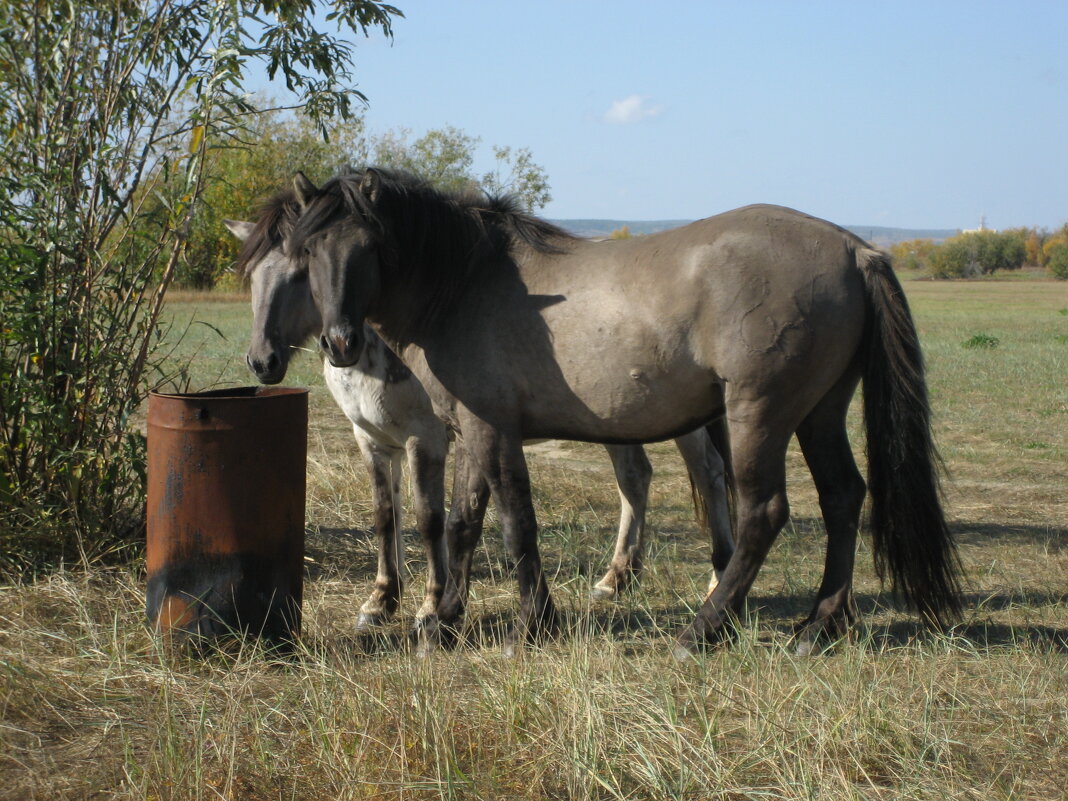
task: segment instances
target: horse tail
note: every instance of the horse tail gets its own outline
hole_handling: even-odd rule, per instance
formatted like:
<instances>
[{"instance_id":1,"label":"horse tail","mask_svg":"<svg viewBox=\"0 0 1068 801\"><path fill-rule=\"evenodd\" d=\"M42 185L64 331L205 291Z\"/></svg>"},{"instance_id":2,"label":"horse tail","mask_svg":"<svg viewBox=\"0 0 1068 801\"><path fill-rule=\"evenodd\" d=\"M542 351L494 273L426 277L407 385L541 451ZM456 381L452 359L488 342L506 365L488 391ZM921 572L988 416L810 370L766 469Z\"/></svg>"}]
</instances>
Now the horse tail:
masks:
<instances>
[{"instance_id":1,"label":"horse tail","mask_svg":"<svg viewBox=\"0 0 1068 801\"><path fill-rule=\"evenodd\" d=\"M872 499L871 524L876 568L881 580L890 575L892 588L928 622L939 627L960 616L961 563L944 515L940 481L941 461L933 440L923 361L918 335L902 288L885 254L866 248L857 251L857 263L865 277L869 309L863 377L864 414L867 443L868 481Z\"/></svg>"}]
</instances>

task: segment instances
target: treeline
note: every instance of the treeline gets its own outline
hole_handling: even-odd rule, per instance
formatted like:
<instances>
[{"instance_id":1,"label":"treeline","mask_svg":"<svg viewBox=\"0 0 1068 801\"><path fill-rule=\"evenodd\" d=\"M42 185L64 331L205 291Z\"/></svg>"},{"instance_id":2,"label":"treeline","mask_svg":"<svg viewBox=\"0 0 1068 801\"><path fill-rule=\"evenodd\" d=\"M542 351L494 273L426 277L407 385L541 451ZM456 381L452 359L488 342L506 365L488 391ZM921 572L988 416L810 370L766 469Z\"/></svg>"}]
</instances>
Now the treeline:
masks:
<instances>
[{"instance_id":1,"label":"treeline","mask_svg":"<svg viewBox=\"0 0 1068 801\"><path fill-rule=\"evenodd\" d=\"M236 287L239 279L231 271L239 245L223 224L224 219L248 219L256 215L258 205L288 184L298 169L318 183L348 166L372 165L400 169L419 174L443 190L483 189L490 192L511 192L518 196L529 211L541 208L550 200L548 177L526 148L493 147L493 168L480 174L475 168L480 139L452 126L441 127L415 138L404 128L377 135L368 134L360 117L330 128L326 140L312 122L275 112L260 115L229 142L229 146L214 149L206 159L203 189L174 279L177 286L200 289ZM169 196L158 193L146 203L139 225L146 248L167 222L169 209L178 202L176 185Z\"/></svg>"},{"instance_id":2,"label":"treeline","mask_svg":"<svg viewBox=\"0 0 1068 801\"><path fill-rule=\"evenodd\" d=\"M1068 279L1068 224L1054 232L1031 228L1019 228L1002 231L981 230L961 233L938 244L929 239L918 239L896 244L890 250L897 269L924 271L936 278L946 279L974 277L1007 270L1018 270L1025 266L1046 268L1055 278Z\"/></svg>"}]
</instances>

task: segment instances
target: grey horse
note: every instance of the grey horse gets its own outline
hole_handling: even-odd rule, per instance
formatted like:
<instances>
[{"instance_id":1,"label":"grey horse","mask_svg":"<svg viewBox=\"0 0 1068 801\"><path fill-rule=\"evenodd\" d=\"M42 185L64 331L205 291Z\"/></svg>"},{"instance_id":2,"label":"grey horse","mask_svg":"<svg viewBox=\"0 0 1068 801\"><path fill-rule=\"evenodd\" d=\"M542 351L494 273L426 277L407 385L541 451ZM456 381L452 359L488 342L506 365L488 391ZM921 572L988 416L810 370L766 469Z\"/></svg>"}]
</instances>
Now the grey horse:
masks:
<instances>
[{"instance_id":1,"label":"grey horse","mask_svg":"<svg viewBox=\"0 0 1068 801\"><path fill-rule=\"evenodd\" d=\"M361 608L356 627L359 631L383 624L393 617L402 596L403 543L400 535L401 461L407 455L417 524L426 552L428 571L424 600L416 616L416 627L436 611L448 582L445 540L442 536L444 515L444 473L448 442L445 424L435 416L428 395L412 373L370 328L364 329L360 357L351 365L338 367L324 360L324 379L334 399L351 422L357 444L371 478L373 508L378 544L378 566L374 589ZM253 325L246 361L250 370L262 383L275 384L285 378L291 353L318 332L322 325L305 272L282 251L300 209L293 191L283 191L265 203L257 223L227 220L228 229L245 244L238 262L251 277ZM646 507L652 468L641 445L607 445L619 489L621 511L616 546L608 571L591 592L596 599L614 598L641 571ZM713 568L712 587L733 553L724 462L707 432L702 428L675 439L690 473L699 518L712 535ZM480 531L485 492L476 486L473 501L465 478L461 497L454 498L450 539L470 539L473 531ZM726 436L722 423L711 430L719 439Z\"/></svg>"},{"instance_id":2,"label":"grey horse","mask_svg":"<svg viewBox=\"0 0 1068 801\"><path fill-rule=\"evenodd\" d=\"M838 634L855 619L852 583L857 531L866 488L846 437L846 412L856 388L863 381L873 548L879 573L927 620L939 626L959 614L960 561L943 512L921 350L906 298L886 256L838 225L769 204L745 207L658 234L623 241L585 242L520 209L514 198L441 193L406 174L370 169L332 179L319 190L300 174L294 182L304 211L287 245L308 271L312 293L323 319L320 346L331 363L343 367L359 360L367 321L418 377L436 409L461 435L469 474L489 484L520 585L520 611L506 648L553 633L557 619L542 569L523 441L532 436L633 444L673 437L726 414L736 486L736 550L719 582L675 647L681 656L728 633L773 542L789 516L784 473L787 444L796 433L815 483L828 536L824 576L801 632L807 639ZM451 625L463 604L446 596L438 610L438 624Z\"/></svg>"}]
</instances>

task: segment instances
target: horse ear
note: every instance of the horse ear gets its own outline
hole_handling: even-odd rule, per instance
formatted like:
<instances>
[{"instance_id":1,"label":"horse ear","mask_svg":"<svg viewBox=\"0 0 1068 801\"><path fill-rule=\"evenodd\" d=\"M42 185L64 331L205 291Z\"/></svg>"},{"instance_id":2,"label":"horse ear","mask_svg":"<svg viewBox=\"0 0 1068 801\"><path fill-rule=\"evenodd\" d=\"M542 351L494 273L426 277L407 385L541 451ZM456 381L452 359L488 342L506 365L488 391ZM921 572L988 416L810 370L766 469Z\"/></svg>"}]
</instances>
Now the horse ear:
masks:
<instances>
[{"instance_id":1,"label":"horse ear","mask_svg":"<svg viewBox=\"0 0 1068 801\"><path fill-rule=\"evenodd\" d=\"M362 193L373 203L377 201L381 185L381 176L376 169L367 169L363 174L360 180L359 188Z\"/></svg>"},{"instance_id":2,"label":"horse ear","mask_svg":"<svg viewBox=\"0 0 1068 801\"><path fill-rule=\"evenodd\" d=\"M223 222L230 232L239 240L243 242L247 240L251 235L255 227L254 223L243 221L224 219Z\"/></svg>"},{"instance_id":3,"label":"horse ear","mask_svg":"<svg viewBox=\"0 0 1068 801\"><path fill-rule=\"evenodd\" d=\"M317 192L317 188L303 172L298 171L293 179L293 186L298 202L302 207L306 207L309 203L311 199Z\"/></svg>"}]
</instances>

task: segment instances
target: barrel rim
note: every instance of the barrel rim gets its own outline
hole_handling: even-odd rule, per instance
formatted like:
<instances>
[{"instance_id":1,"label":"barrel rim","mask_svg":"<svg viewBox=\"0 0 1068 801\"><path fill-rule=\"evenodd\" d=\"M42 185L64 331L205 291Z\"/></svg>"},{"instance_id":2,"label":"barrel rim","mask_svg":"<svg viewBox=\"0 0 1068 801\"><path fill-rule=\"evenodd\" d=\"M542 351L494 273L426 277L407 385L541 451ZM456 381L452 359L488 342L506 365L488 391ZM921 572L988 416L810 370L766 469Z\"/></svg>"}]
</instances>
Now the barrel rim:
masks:
<instances>
[{"instance_id":1,"label":"barrel rim","mask_svg":"<svg viewBox=\"0 0 1068 801\"><path fill-rule=\"evenodd\" d=\"M157 390L150 390L149 397L187 401L209 400L216 401L242 401L308 395L309 389L304 387L274 386L258 385L226 388L190 393L165 392Z\"/></svg>"}]
</instances>

